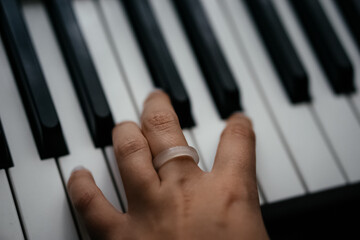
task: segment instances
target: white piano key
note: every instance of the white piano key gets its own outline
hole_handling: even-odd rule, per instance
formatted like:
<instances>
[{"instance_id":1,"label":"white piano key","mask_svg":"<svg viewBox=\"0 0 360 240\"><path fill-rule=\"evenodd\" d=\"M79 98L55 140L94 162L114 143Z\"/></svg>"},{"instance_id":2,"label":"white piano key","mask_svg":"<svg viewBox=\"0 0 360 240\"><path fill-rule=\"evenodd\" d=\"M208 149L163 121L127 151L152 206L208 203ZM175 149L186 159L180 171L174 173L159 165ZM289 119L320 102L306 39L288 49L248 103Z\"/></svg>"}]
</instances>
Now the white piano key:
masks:
<instances>
[{"instance_id":1,"label":"white piano key","mask_svg":"<svg viewBox=\"0 0 360 240\"><path fill-rule=\"evenodd\" d=\"M258 89L263 92L263 95L271 108L287 143L298 166L310 192L345 184L345 180L338 167L335 158L332 154L313 116L309 105L305 104L291 105L286 97L278 79L276 72L272 65L254 25L249 16L243 3L237 0L226 0L221 2L223 5L224 14L228 17L229 23L233 26L234 36L242 50L242 54L247 56L248 66L252 72L258 85Z\"/></svg>"},{"instance_id":2,"label":"white piano key","mask_svg":"<svg viewBox=\"0 0 360 240\"><path fill-rule=\"evenodd\" d=\"M256 87L254 78L247 68L246 63L239 52L237 44L231 33L231 29L223 13L217 0L207 0L202 2L213 28L230 66L235 76L242 91L242 99L246 113L251 117L254 124L254 128L257 135L257 175L264 194L268 202L272 202L304 194L305 190L302 184L297 171L296 166L286 150L280 135L277 131L275 122L270 116L270 112L264 102L264 100Z\"/></svg>"},{"instance_id":3,"label":"white piano key","mask_svg":"<svg viewBox=\"0 0 360 240\"><path fill-rule=\"evenodd\" d=\"M259 196L259 201L260 205L266 204L265 203L265 201L263 196L260 190L258 190Z\"/></svg>"},{"instance_id":4,"label":"white piano key","mask_svg":"<svg viewBox=\"0 0 360 240\"><path fill-rule=\"evenodd\" d=\"M76 13L79 24L84 36L93 59L95 66L97 70L114 118L115 123L119 123L125 121L133 121L138 123L138 118L136 109L133 103L124 78L117 64L115 53L112 50L108 40L106 31L101 21L101 17L95 3L91 0L84 0L82 1L74 1L73 4L75 13ZM127 201L121 177L112 146L110 146L105 148L105 153L115 180L115 182L125 208L127 210Z\"/></svg>"},{"instance_id":5,"label":"white piano key","mask_svg":"<svg viewBox=\"0 0 360 240\"><path fill-rule=\"evenodd\" d=\"M73 169L78 166L83 166L92 172L97 185L102 191L107 199L114 205L114 207L120 210L120 203L106 163L105 158L101 150L94 147L87 129L85 121L67 70L58 45L57 44L53 30L52 30L44 8L41 4L38 3L26 5L24 11L34 43L37 52L51 93L61 121L65 137L69 148L70 155L59 158L60 167L65 181L67 183ZM82 234L86 237L86 233L82 230Z\"/></svg>"},{"instance_id":6,"label":"white piano key","mask_svg":"<svg viewBox=\"0 0 360 240\"><path fill-rule=\"evenodd\" d=\"M74 10L77 16L78 21L95 65L108 100L115 122L130 121L138 122L138 118L136 110L133 103L124 78L116 62L116 57L109 44L106 31L103 26L95 4L93 0L77 0L73 2Z\"/></svg>"},{"instance_id":7,"label":"white piano key","mask_svg":"<svg viewBox=\"0 0 360 240\"><path fill-rule=\"evenodd\" d=\"M24 236L21 227L15 204L15 200L12 195L12 194L5 170L0 170L0 228L0 239L5 240L20 239L18 240L24 239Z\"/></svg>"},{"instance_id":8,"label":"white piano key","mask_svg":"<svg viewBox=\"0 0 360 240\"><path fill-rule=\"evenodd\" d=\"M136 40L123 8L119 0L100 0L99 3L101 9L106 19L106 22L110 32L113 44L120 59L125 74L128 80L128 84L132 90L135 100L140 112L142 111L142 105L148 95L153 89L150 74L147 69ZM136 95L135 91L136 88Z\"/></svg>"},{"instance_id":9,"label":"white piano key","mask_svg":"<svg viewBox=\"0 0 360 240\"><path fill-rule=\"evenodd\" d=\"M143 103L147 97L154 89L150 74L147 69L129 22L123 7L117 0L100 0L99 5L105 18L112 40L111 40L116 49L116 51L121 62L122 67L135 100L137 108L141 113L143 108ZM183 130L184 134L189 144L195 144L196 142L192 139L191 130Z\"/></svg>"},{"instance_id":10,"label":"white piano key","mask_svg":"<svg viewBox=\"0 0 360 240\"><path fill-rule=\"evenodd\" d=\"M40 160L31 132L25 112L21 102L12 72L8 62L2 42L0 42L0 64L1 68L0 95L0 112L2 119L4 129L12 156L15 167L9 170L12 181L28 239L40 240L55 239L61 240L66 239L78 239L78 237L67 200L63 184L54 159Z\"/></svg>"},{"instance_id":11,"label":"white piano key","mask_svg":"<svg viewBox=\"0 0 360 240\"><path fill-rule=\"evenodd\" d=\"M360 142L360 125L345 96L334 95L327 82L326 77L322 71L318 61L312 51L311 47L306 40L306 37L302 31L301 27L294 16L286 2L281 0L273 1L283 21L291 39L297 49L300 56L307 70L311 82L313 99L313 106L334 150L339 158L342 165L349 179L354 182L360 180L360 163L359 159L360 153L360 149L358 145ZM327 5L331 4L330 1L321 1Z\"/></svg>"}]
</instances>

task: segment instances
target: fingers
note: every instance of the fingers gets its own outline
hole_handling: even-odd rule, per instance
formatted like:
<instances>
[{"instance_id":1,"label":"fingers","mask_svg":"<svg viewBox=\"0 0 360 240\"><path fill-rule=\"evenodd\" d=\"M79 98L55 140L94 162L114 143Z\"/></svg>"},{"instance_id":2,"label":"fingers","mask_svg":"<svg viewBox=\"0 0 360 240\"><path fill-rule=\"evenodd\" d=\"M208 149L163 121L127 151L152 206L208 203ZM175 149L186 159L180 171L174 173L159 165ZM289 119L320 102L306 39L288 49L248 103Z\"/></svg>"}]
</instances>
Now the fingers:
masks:
<instances>
[{"instance_id":1,"label":"fingers","mask_svg":"<svg viewBox=\"0 0 360 240\"><path fill-rule=\"evenodd\" d=\"M177 146L188 146L179 123L177 116L171 104L169 97L163 91L157 91L152 93L144 103L144 110L141 119L141 123L144 136L147 138L153 158L161 152L166 149ZM158 172L161 180L168 178L178 178L188 174L192 174L201 171L191 158L182 158L167 162L160 168Z\"/></svg>"},{"instance_id":2,"label":"fingers","mask_svg":"<svg viewBox=\"0 0 360 240\"><path fill-rule=\"evenodd\" d=\"M101 191L96 185L94 180L91 174L88 170L82 169L73 172L68 182L67 187L70 198L75 208L78 212L84 221L88 229L93 233L107 231L111 231L115 225L122 221L122 216L107 200L104 196Z\"/></svg>"},{"instance_id":3,"label":"fingers","mask_svg":"<svg viewBox=\"0 0 360 240\"><path fill-rule=\"evenodd\" d=\"M160 181L152 163L152 157L148 143L146 139L143 135L139 127L134 122L125 122L116 126L113 132L113 141L115 153L125 189L129 203L142 199L142 197L146 197L150 191L160 185Z\"/></svg>"},{"instance_id":4,"label":"fingers","mask_svg":"<svg viewBox=\"0 0 360 240\"><path fill-rule=\"evenodd\" d=\"M222 134L214 164L213 171L222 174L234 177L243 183L247 184L256 185L255 160L255 135L253 130L251 121L244 115L239 113L236 113L229 118L227 125Z\"/></svg>"}]
</instances>

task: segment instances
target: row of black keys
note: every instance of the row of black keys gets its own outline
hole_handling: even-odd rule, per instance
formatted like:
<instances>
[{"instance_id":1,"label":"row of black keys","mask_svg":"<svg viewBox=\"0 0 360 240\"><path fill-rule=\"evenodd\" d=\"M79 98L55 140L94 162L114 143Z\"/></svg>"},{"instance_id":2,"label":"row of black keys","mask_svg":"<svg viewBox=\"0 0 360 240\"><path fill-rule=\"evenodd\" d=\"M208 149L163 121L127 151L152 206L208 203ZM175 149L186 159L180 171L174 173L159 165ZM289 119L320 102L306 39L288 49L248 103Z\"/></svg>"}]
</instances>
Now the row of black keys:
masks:
<instances>
[{"instance_id":1,"label":"row of black keys","mask_svg":"<svg viewBox=\"0 0 360 240\"><path fill-rule=\"evenodd\" d=\"M16 1L0 0L0 28L7 52L27 114L40 156L43 159L67 155L68 151L59 120L49 91L23 18L20 5ZM45 3L65 59L95 146L103 147L111 144L111 130L114 124L110 109L92 60L73 11L71 0L46 0ZM199 0L172 0L188 36L220 116L226 118L235 111L241 110L240 92L209 23L204 9ZM188 95L168 49L148 0L120 0L125 8L152 76L154 85L165 90L170 97L184 129L195 125L191 112L191 105ZM284 89L292 103L310 102L308 78L305 70L270 0L244 0L250 11L277 70ZM355 91L352 65L317 0L289 0L293 7L328 77L328 81L336 94L349 94ZM359 44L360 32L357 27L360 17L359 0L336 1Z\"/></svg>"}]
</instances>

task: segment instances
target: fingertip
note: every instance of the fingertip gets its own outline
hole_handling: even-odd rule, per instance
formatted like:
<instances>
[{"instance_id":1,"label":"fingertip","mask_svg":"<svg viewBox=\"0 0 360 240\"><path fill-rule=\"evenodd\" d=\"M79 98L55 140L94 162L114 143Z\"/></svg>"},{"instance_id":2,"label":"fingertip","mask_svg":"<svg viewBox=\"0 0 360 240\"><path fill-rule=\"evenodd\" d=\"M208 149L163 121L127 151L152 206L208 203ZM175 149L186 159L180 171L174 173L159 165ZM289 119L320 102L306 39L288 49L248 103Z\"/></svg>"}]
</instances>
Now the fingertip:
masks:
<instances>
[{"instance_id":1,"label":"fingertip","mask_svg":"<svg viewBox=\"0 0 360 240\"><path fill-rule=\"evenodd\" d=\"M253 126L252 120L246 115L242 112L235 112L228 118L227 122L228 124L232 123L236 123L236 122L244 124L249 127L252 128Z\"/></svg>"},{"instance_id":2,"label":"fingertip","mask_svg":"<svg viewBox=\"0 0 360 240\"><path fill-rule=\"evenodd\" d=\"M78 166L77 166L72 170L71 174L72 174L77 171L86 170L87 170L84 166L80 165Z\"/></svg>"},{"instance_id":3,"label":"fingertip","mask_svg":"<svg viewBox=\"0 0 360 240\"><path fill-rule=\"evenodd\" d=\"M95 185L93 177L90 171L84 167L82 166L78 166L73 169L69 179L68 178L67 187L70 197L72 196L72 190L74 187L75 189L77 185L83 185L85 181L86 183L90 182L91 183L89 184L94 183Z\"/></svg>"},{"instance_id":4,"label":"fingertip","mask_svg":"<svg viewBox=\"0 0 360 240\"><path fill-rule=\"evenodd\" d=\"M168 101L171 102L170 98L167 93L163 90L159 88L157 88L154 90L149 94L144 102L144 106L146 105L154 99L160 98L164 98L163 99Z\"/></svg>"}]
</instances>

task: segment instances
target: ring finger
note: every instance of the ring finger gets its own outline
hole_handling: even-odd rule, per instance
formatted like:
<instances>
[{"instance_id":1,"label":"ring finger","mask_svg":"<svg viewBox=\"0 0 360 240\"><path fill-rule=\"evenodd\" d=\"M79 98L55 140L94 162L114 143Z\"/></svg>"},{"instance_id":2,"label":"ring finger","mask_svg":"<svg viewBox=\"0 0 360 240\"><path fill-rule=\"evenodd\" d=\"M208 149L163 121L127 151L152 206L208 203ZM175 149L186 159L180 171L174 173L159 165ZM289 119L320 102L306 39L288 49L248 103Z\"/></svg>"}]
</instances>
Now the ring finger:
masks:
<instances>
[{"instance_id":1,"label":"ring finger","mask_svg":"<svg viewBox=\"0 0 360 240\"><path fill-rule=\"evenodd\" d=\"M142 130L145 137L147 138L153 157L155 157L161 152L169 148L179 146L188 146L187 142L184 136L178 120L178 118L171 104L169 97L163 91L154 91L147 99L144 104L144 110L141 119ZM201 172L200 168L195 163L191 157L182 157L170 161L159 168L158 173L161 180L172 178L180 178L185 175L190 175L196 173Z\"/></svg>"}]
</instances>

